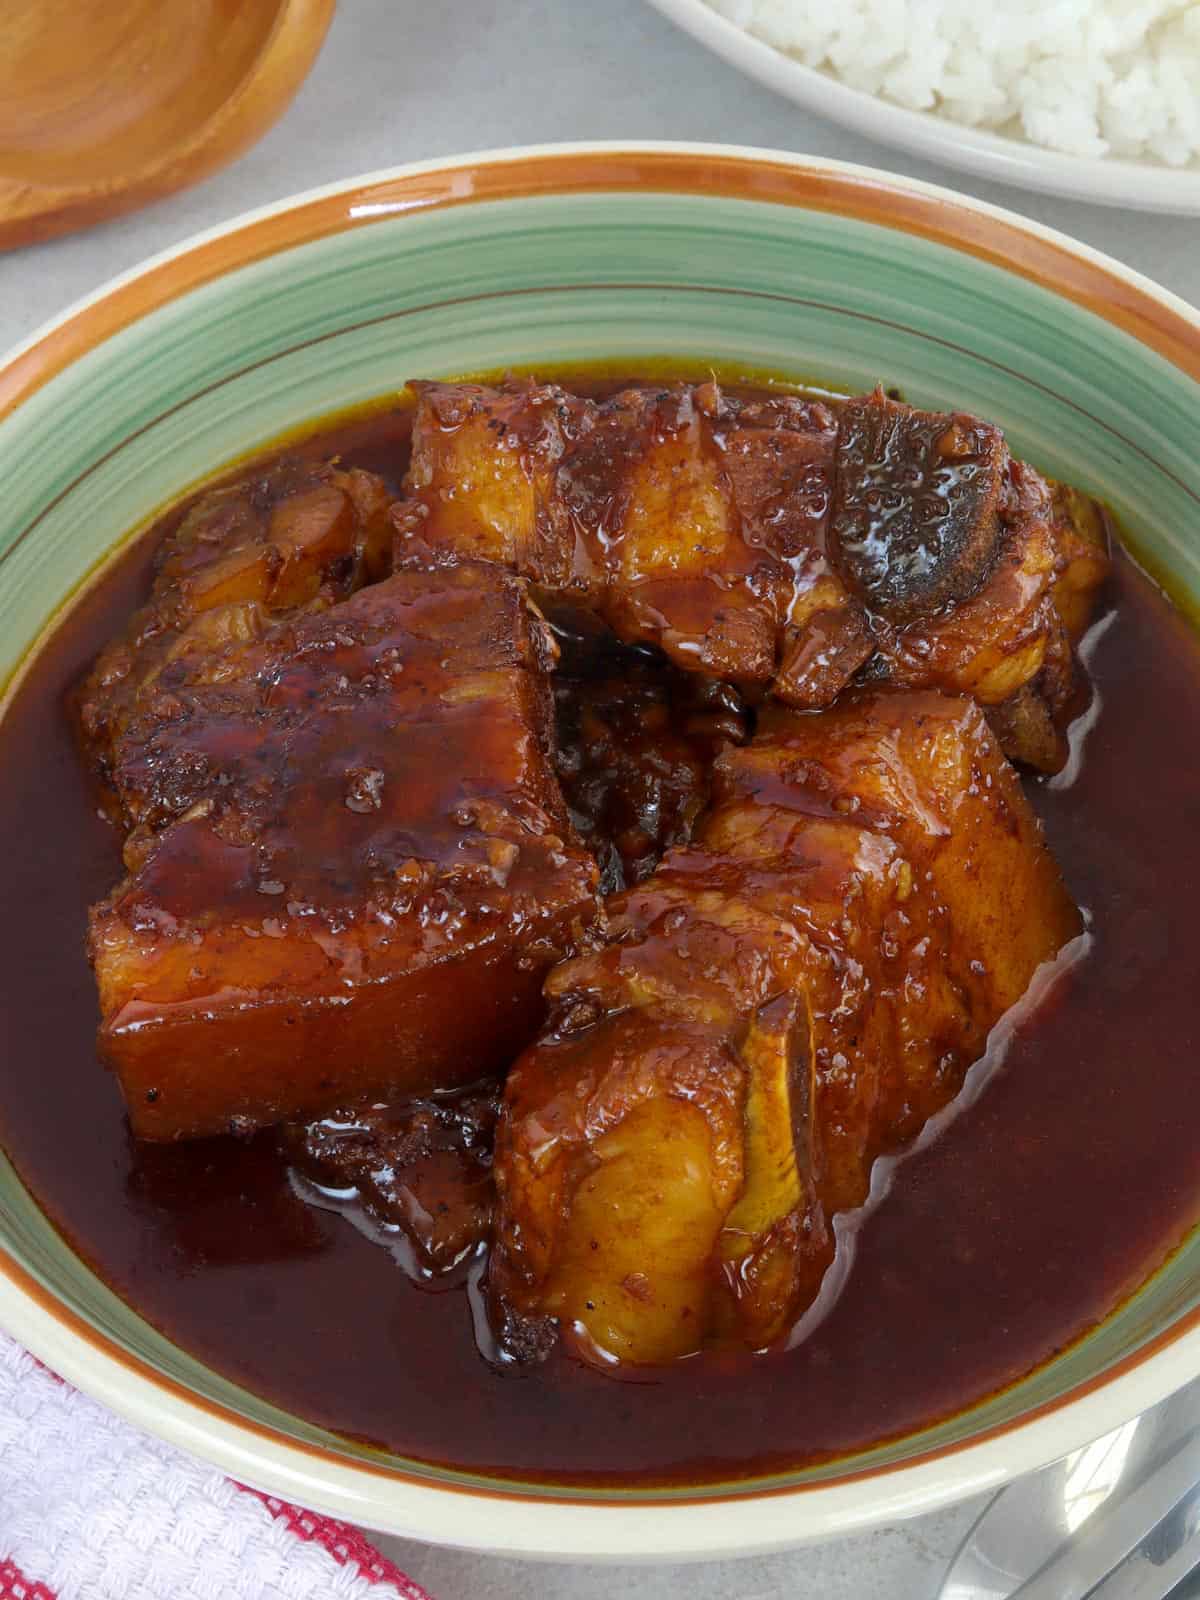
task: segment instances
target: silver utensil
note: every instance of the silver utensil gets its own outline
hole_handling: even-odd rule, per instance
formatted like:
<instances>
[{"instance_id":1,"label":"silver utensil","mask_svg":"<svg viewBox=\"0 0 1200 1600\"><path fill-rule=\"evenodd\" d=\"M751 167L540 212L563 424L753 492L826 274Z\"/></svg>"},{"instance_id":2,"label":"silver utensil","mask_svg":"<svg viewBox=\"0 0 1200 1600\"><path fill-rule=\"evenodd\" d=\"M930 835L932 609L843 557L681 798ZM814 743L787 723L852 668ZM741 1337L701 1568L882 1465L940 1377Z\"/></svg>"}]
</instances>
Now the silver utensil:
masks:
<instances>
[{"instance_id":1,"label":"silver utensil","mask_svg":"<svg viewBox=\"0 0 1200 1600\"><path fill-rule=\"evenodd\" d=\"M939 1594L939 1600L1164 1600L1171 1595L1186 1600L1180 1587L1200 1566L1200 1386L1199 1382L1085 1448L1001 1491L986 1507L955 1556ZM1191 1593L1200 1597L1200 1582Z\"/></svg>"}]
</instances>

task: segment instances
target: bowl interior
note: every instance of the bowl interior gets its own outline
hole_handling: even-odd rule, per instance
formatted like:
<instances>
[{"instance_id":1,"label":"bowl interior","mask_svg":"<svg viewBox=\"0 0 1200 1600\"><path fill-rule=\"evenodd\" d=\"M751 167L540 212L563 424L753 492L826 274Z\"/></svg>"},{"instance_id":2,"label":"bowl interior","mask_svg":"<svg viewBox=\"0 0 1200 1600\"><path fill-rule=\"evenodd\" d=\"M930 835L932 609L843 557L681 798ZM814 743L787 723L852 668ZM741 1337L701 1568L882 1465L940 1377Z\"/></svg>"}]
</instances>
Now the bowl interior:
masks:
<instances>
[{"instance_id":1,"label":"bowl interior","mask_svg":"<svg viewBox=\"0 0 1200 1600\"><path fill-rule=\"evenodd\" d=\"M223 465L307 420L393 390L406 378L618 358L709 358L731 368L776 370L832 387L862 389L881 379L918 404L963 406L997 420L1020 455L1110 501L1144 561L1191 607L1200 605L1200 450L1196 449L1197 382L1102 315L971 252L853 214L853 183L845 181L846 212L723 196L593 188L396 213L365 190L340 213L359 223L232 268L104 338L0 421L6 493L0 512L0 673L7 678L59 607L121 540L170 500ZM284 1435L377 1463L378 1455L282 1413L208 1370L163 1338L104 1286L59 1238L9 1164L0 1157L0 1245L52 1296L125 1351L197 1394ZM901 1461L1016 1418L1100 1376L1200 1304L1200 1238L1193 1236L1145 1288L1098 1330L1022 1383L925 1433L781 1481L811 1482ZM436 1480L444 1474L407 1462L407 1470Z\"/></svg>"}]
</instances>

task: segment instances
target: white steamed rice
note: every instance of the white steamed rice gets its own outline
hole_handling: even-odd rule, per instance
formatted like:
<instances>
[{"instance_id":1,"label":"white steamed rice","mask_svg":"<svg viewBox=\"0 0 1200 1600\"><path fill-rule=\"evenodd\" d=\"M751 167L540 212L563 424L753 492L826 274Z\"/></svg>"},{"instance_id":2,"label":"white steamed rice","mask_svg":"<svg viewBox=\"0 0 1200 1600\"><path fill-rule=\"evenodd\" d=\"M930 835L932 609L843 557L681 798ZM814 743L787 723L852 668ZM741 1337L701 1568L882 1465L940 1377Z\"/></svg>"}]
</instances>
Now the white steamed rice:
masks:
<instances>
[{"instance_id":1,"label":"white steamed rice","mask_svg":"<svg viewBox=\"0 0 1200 1600\"><path fill-rule=\"evenodd\" d=\"M912 109L933 111L958 123L1025 137L1034 143L1076 155L1151 159L1178 167L1200 158L1200 0L999 0L995 3L955 4L948 0L707 0L713 9L775 48L854 87Z\"/></svg>"}]
</instances>

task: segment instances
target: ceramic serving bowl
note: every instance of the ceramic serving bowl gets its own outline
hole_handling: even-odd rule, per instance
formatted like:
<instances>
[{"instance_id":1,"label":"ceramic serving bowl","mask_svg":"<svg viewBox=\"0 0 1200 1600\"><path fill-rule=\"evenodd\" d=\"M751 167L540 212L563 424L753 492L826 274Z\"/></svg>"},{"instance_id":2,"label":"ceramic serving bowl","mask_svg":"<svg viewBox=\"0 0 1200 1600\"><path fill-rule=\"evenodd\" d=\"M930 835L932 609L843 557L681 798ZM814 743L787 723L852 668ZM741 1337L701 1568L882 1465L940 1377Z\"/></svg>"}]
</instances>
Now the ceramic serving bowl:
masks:
<instances>
[{"instance_id":1,"label":"ceramic serving bowl","mask_svg":"<svg viewBox=\"0 0 1200 1600\"><path fill-rule=\"evenodd\" d=\"M1018 454L1110 501L1143 559L1184 601L1200 606L1200 317L1183 303L1087 248L1000 210L878 172L773 153L715 147L595 145L496 153L370 175L251 215L148 263L53 322L0 365L0 673L12 675L59 608L134 527L216 468L305 420L390 391L402 378L604 358L706 357L730 367L782 370L858 390L884 378L918 405L961 405L998 421ZM383 1456L280 1412L177 1349L102 1284L55 1232L11 1166L0 1157L0 1323L58 1372L119 1412L253 1484L383 1530L512 1553L634 1558L705 1556L779 1547L931 1509L1051 1460L1128 1418L1200 1372L1200 1235L1103 1326L1020 1384L924 1432L837 1462L730 1488L589 1493L505 1484Z\"/></svg>"},{"instance_id":2,"label":"ceramic serving bowl","mask_svg":"<svg viewBox=\"0 0 1200 1600\"><path fill-rule=\"evenodd\" d=\"M1192 215L1200 214L1200 171L1195 164L1176 168L1154 161L1072 155L980 128L972 128L930 112L913 110L840 81L831 74L809 66L747 32L702 0L649 0L652 4L707 48L771 90L834 121L883 143L988 179L1093 203L1146 211Z\"/></svg>"}]
</instances>

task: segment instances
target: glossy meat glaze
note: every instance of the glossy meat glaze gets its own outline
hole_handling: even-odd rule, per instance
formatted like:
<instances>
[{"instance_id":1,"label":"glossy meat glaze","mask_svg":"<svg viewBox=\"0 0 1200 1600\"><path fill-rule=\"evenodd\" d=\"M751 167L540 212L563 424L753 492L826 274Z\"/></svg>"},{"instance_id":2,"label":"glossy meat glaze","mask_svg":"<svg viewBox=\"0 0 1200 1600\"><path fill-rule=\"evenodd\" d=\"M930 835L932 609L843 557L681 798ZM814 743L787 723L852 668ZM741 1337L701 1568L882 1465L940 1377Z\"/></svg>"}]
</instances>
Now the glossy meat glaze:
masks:
<instances>
[{"instance_id":1,"label":"glossy meat glaze","mask_svg":"<svg viewBox=\"0 0 1200 1600\"><path fill-rule=\"evenodd\" d=\"M92 911L91 952L101 995L101 1051L119 1074L137 1135L170 1139L291 1122L286 1145L316 1181L359 1193L367 1210L412 1233L426 1273L454 1267L497 1230L488 1296L500 1360L544 1357L561 1329L589 1360L653 1364L729 1342L759 1350L779 1342L815 1295L833 1252L832 1217L865 1199L874 1158L905 1143L957 1091L995 1023L1081 925L1004 751L1050 771L1063 764L1068 717L1087 695L1074 654L1108 564L1104 512L1011 458L998 430L965 414L917 412L878 393L846 402L724 393L714 382L591 396L528 380L500 386L418 384L411 459L398 502L380 476L333 460L285 459L199 499L167 535L149 601L99 659L76 701L83 742L110 813L125 829L126 880ZM547 1029L508 1075L490 1201L488 1141L446 1101L409 1111L396 1103L500 1074L537 1031L546 977ZM568 670L552 690L557 634L570 641ZM431 1184L442 1225L417 1222ZM387 1200L383 1169L407 1174Z\"/></svg>"}]
</instances>

